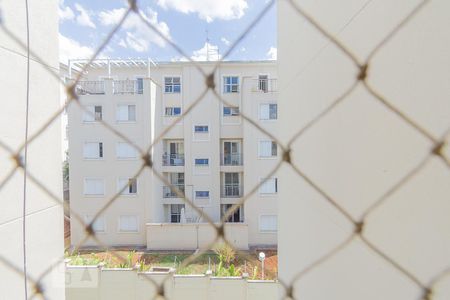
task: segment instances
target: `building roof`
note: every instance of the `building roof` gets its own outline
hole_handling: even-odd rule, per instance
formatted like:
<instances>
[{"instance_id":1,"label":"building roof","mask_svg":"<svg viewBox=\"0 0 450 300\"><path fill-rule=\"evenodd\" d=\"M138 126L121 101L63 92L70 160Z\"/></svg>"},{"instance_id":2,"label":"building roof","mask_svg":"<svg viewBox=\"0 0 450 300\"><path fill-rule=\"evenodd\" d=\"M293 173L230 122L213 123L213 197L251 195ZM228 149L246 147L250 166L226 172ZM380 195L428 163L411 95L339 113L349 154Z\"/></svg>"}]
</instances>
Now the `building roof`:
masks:
<instances>
[{"instance_id":1,"label":"building roof","mask_svg":"<svg viewBox=\"0 0 450 300\"><path fill-rule=\"evenodd\" d=\"M111 67L143 68L148 68L150 64L151 67L186 65L192 64L192 61L167 61L155 62L150 59L122 59L113 58L109 59L97 59L93 60L85 59L73 59L69 60L69 67L77 70L81 70L87 66L92 69L101 69ZM277 62L273 60L258 60L236 61L230 61L226 60L221 62L221 64L274 64ZM194 63L201 65L213 65L217 63L217 61L197 61Z\"/></svg>"}]
</instances>

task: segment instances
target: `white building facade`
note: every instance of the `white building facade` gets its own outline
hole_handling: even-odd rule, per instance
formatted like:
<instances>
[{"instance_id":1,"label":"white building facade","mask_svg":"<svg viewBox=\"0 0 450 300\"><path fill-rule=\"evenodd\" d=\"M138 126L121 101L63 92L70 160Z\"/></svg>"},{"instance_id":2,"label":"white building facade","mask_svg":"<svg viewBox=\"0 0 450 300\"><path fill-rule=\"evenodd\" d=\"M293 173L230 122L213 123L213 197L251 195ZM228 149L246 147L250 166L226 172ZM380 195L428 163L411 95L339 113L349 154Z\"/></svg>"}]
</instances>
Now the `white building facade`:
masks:
<instances>
[{"instance_id":1,"label":"white building facade","mask_svg":"<svg viewBox=\"0 0 450 300\"><path fill-rule=\"evenodd\" d=\"M206 247L215 239L215 229L177 193L167 183L173 185L214 222L219 223L226 211L234 204L242 202L244 197L260 183L264 182L227 221L225 231L228 240L239 249L277 245L277 204L278 182L276 176L264 178L278 163L281 154L275 142L242 117L247 116L269 132L274 132L278 117L276 78L276 62L267 61L253 62L224 62L215 73L216 90L230 106L222 104L210 90L198 103L194 103L206 89L203 74L190 62L176 62L151 64L147 61L129 61L99 60L90 66L77 87L80 101L91 113L83 112L78 105L71 105L68 110L70 158L70 188L71 210L84 218L87 223L122 189L120 196L105 210L93 225L97 238L106 246L145 246L149 249L194 249ZM92 239L83 242L85 225L72 218L71 227L72 246L96 246L97 242ZM140 154L130 145L130 141L141 149L147 149L152 145L150 152L154 170L167 180L162 181L147 167L134 179L143 162ZM213 70L215 62L200 62L200 66L207 74ZM72 61L70 68L82 67L84 62ZM176 126L170 126L182 115ZM111 128L104 126L103 122L110 124ZM192 105L192 110L182 114Z\"/></svg>"}]
</instances>

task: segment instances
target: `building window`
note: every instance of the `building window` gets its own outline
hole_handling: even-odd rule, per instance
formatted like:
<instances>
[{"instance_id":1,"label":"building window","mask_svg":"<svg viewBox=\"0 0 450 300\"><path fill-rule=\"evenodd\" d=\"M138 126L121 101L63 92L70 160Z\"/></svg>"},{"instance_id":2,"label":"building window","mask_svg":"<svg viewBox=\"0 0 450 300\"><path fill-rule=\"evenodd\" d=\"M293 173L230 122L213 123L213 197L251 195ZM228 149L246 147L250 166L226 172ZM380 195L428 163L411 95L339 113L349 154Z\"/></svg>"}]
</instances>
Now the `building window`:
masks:
<instances>
[{"instance_id":1,"label":"building window","mask_svg":"<svg viewBox=\"0 0 450 300\"><path fill-rule=\"evenodd\" d=\"M136 93L139 94L143 94L143 78L138 77L137 79L136 77Z\"/></svg>"},{"instance_id":2,"label":"building window","mask_svg":"<svg viewBox=\"0 0 450 300\"><path fill-rule=\"evenodd\" d=\"M223 76L224 84L224 93L238 93L239 91L239 77L237 76L225 76L224 78Z\"/></svg>"},{"instance_id":3,"label":"building window","mask_svg":"<svg viewBox=\"0 0 450 300\"><path fill-rule=\"evenodd\" d=\"M207 158L202 158L198 159L195 159L195 165L198 166L208 166L209 164L209 159Z\"/></svg>"},{"instance_id":4,"label":"building window","mask_svg":"<svg viewBox=\"0 0 450 300\"><path fill-rule=\"evenodd\" d=\"M165 116L177 116L181 115L181 107L166 107L165 110Z\"/></svg>"},{"instance_id":5,"label":"building window","mask_svg":"<svg viewBox=\"0 0 450 300\"><path fill-rule=\"evenodd\" d=\"M260 194L275 194L279 191L278 190L277 178L266 178L268 179L263 179L261 180L261 184L259 188L260 192Z\"/></svg>"},{"instance_id":6,"label":"building window","mask_svg":"<svg viewBox=\"0 0 450 300\"><path fill-rule=\"evenodd\" d=\"M243 207L242 205L238 207L237 208L225 221L226 222L243 222L244 220L243 211ZM234 205L232 204L222 204L221 207L221 220L225 216L228 211L232 209Z\"/></svg>"},{"instance_id":7,"label":"building window","mask_svg":"<svg viewBox=\"0 0 450 300\"><path fill-rule=\"evenodd\" d=\"M135 122L136 120L136 105L118 105L117 107L116 120L120 122Z\"/></svg>"},{"instance_id":8,"label":"building window","mask_svg":"<svg viewBox=\"0 0 450 300\"><path fill-rule=\"evenodd\" d=\"M194 131L197 133L208 133L209 129L210 128L206 125L203 125L199 126L195 126Z\"/></svg>"},{"instance_id":9,"label":"building window","mask_svg":"<svg viewBox=\"0 0 450 300\"><path fill-rule=\"evenodd\" d=\"M259 157L276 157L277 155L277 149L278 147L276 142L275 141L265 140L263 141L259 141Z\"/></svg>"},{"instance_id":10,"label":"building window","mask_svg":"<svg viewBox=\"0 0 450 300\"><path fill-rule=\"evenodd\" d=\"M97 216L97 217L92 224L92 228L94 232L106 232L105 219L103 216ZM90 224L93 220L93 218L94 216L89 215L85 215L85 222L86 224Z\"/></svg>"},{"instance_id":11,"label":"building window","mask_svg":"<svg viewBox=\"0 0 450 300\"><path fill-rule=\"evenodd\" d=\"M95 106L91 105L84 108L87 110L83 111L83 121L86 122L92 122L101 121L102 119L102 106Z\"/></svg>"},{"instance_id":12,"label":"building window","mask_svg":"<svg viewBox=\"0 0 450 300\"><path fill-rule=\"evenodd\" d=\"M122 232L138 232L138 217L135 215L121 215L119 218L119 231Z\"/></svg>"},{"instance_id":13,"label":"building window","mask_svg":"<svg viewBox=\"0 0 450 300\"><path fill-rule=\"evenodd\" d=\"M137 193L137 179L135 178L120 178L118 184L118 191L121 191L121 194L126 195L136 195Z\"/></svg>"},{"instance_id":14,"label":"building window","mask_svg":"<svg viewBox=\"0 0 450 300\"><path fill-rule=\"evenodd\" d=\"M170 207L170 222L173 223L180 223L181 221L181 212L183 208L184 210L185 205L183 204L171 204Z\"/></svg>"},{"instance_id":15,"label":"building window","mask_svg":"<svg viewBox=\"0 0 450 300\"><path fill-rule=\"evenodd\" d=\"M88 143L84 143L83 152L83 157L86 159L98 159L103 158L103 143L101 142L86 142Z\"/></svg>"},{"instance_id":16,"label":"building window","mask_svg":"<svg viewBox=\"0 0 450 300\"><path fill-rule=\"evenodd\" d=\"M223 107L223 116L238 116L239 114L239 107Z\"/></svg>"},{"instance_id":17,"label":"building window","mask_svg":"<svg viewBox=\"0 0 450 300\"><path fill-rule=\"evenodd\" d=\"M165 93L180 93L181 91L181 81L180 77L165 77L164 81L165 83Z\"/></svg>"},{"instance_id":18,"label":"building window","mask_svg":"<svg viewBox=\"0 0 450 300\"><path fill-rule=\"evenodd\" d=\"M84 194L87 195L104 195L105 191L104 181L103 179L95 178L85 178L84 181Z\"/></svg>"},{"instance_id":19,"label":"building window","mask_svg":"<svg viewBox=\"0 0 450 300\"><path fill-rule=\"evenodd\" d=\"M127 143L123 142L118 142L116 146L116 157L119 159L132 159L137 158L137 152L135 148L131 145Z\"/></svg>"},{"instance_id":20,"label":"building window","mask_svg":"<svg viewBox=\"0 0 450 300\"><path fill-rule=\"evenodd\" d=\"M261 104L260 107L260 119L263 120L276 120L277 118L277 104Z\"/></svg>"},{"instance_id":21,"label":"building window","mask_svg":"<svg viewBox=\"0 0 450 300\"><path fill-rule=\"evenodd\" d=\"M264 92L268 92L268 75L259 75L258 78L258 90Z\"/></svg>"},{"instance_id":22,"label":"building window","mask_svg":"<svg viewBox=\"0 0 450 300\"><path fill-rule=\"evenodd\" d=\"M261 215L259 221L259 228L260 232L276 232L277 230L277 215Z\"/></svg>"},{"instance_id":23,"label":"building window","mask_svg":"<svg viewBox=\"0 0 450 300\"><path fill-rule=\"evenodd\" d=\"M195 197L198 198L209 198L209 191L196 191L195 193Z\"/></svg>"}]
</instances>

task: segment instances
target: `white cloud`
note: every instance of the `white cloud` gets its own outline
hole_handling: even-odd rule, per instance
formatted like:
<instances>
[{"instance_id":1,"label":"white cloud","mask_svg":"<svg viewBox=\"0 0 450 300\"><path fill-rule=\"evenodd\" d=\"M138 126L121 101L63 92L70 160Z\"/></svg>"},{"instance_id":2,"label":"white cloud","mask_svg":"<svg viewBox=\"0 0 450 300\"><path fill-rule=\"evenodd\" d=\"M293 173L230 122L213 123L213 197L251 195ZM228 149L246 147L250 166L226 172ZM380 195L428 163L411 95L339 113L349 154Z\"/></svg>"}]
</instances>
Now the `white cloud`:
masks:
<instances>
[{"instance_id":1,"label":"white cloud","mask_svg":"<svg viewBox=\"0 0 450 300\"><path fill-rule=\"evenodd\" d=\"M211 43L205 43L203 47L197 50L193 51L193 55L191 57L192 60L199 61L208 61L206 60L212 61L216 61L222 58L218 51L218 46L210 44Z\"/></svg>"},{"instance_id":2,"label":"white cloud","mask_svg":"<svg viewBox=\"0 0 450 300\"><path fill-rule=\"evenodd\" d=\"M152 42L160 47L166 47L166 41L151 29L135 14L130 14L121 27L126 31L126 38L119 40L119 45L125 48L131 48L138 52L147 52ZM141 11L145 19L167 38L171 39L169 26L166 23L158 20L158 14L147 6L146 13ZM120 8L100 12L99 17L100 23L105 26L109 26L117 24L120 21L126 10L125 8Z\"/></svg>"},{"instance_id":3,"label":"white cloud","mask_svg":"<svg viewBox=\"0 0 450 300\"><path fill-rule=\"evenodd\" d=\"M65 6L64 4L64 0L60 0L59 2L58 13L59 17L62 22L66 20L73 20L75 16L74 12L73 11L69 6Z\"/></svg>"},{"instance_id":4,"label":"white cloud","mask_svg":"<svg viewBox=\"0 0 450 300\"><path fill-rule=\"evenodd\" d=\"M128 47L124 39L120 39L119 43L117 44L120 46L124 48L128 48Z\"/></svg>"},{"instance_id":5,"label":"white cloud","mask_svg":"<svg viewBox=\"0 0 450 300\"><path fill-rule=\"evenodd\" d=\"M240 50L242 51L240 52L246 52L247 49L244 47L243 46Z\"/></svg>"},{"instance_id":6,"label":"white cloud","mask_svg":"<svg viewBox=\"0 0 450 300\"><path fill-rule=\"evenodd\" d=\"M158 5L165 9L173 9L186 14L193 13L197 13L200 18L205 20L209 23L217 19L229 20L234 19L239 19L244 15L244 11L248 8L247 0L158 0Z\"/></svg>"},{"instance_id":7,"label":"white cloud","mask_svg":"<svg viewBox=\"0 0 450 300\"><path fill-rule=\"evenodd\" d=\"M59 57L60 62L67 64L68 63L68 59L89 58L93 55L95 49L85 46L81 45L80 43L74 40L59 34L59 45L60 59Z\"/></svg>"},{"instance_id":8,"label":"white cloud","mask_svg":"<svg viewBox=\"0 0 450 300\"><path fill-rule=\"evenodd\" d=\"M90 17L90 14L92 13L89 12L82 6L78 3L75 3L75 8L79 13L76 17L76 21L79 25L88 27L92 28L96 28L96 26L92 21Z\"/></svg>"},{"instance_id":9,"label":"white cloud","mask_svg":"<svg viewBox=\"0 0 450 300\"><path fill-rule=\"evenodd\" d=\"M274 47L270 47L269 51L266 53L267 57L271 60L277 60L277 48Z\"/></svg>"},{"instance_id":10,"label":"white cloud","mask_svg":"<svg viewBox=\"0 0 450 300\"><path fill-rule=\"evenodd\" d=\"M136 37L133 33L129 32L127 32L126 38L125 40L128 47L129 45L129 47L137 52L143 52L148 50L148 44L145 39L143 39Z\"/></svg>"},{"instance_id":11,"label":"white cloud","mask_svg":"<svg viewBox=\"0 0 450 300\"><path fill-rule=\"evenodd\" d=\"M226 46L229 46L231 42L227 39L224 37L222 37L221 40Z\"/></svg>"}]
</instances>

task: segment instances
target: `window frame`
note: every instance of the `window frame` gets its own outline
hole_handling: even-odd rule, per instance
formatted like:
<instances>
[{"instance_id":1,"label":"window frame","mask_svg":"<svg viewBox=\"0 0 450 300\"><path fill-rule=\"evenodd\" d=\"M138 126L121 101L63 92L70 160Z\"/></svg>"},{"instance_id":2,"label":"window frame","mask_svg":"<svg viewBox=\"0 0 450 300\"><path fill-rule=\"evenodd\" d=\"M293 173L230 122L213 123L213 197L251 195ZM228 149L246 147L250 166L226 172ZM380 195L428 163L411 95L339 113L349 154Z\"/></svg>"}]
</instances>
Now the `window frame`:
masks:
<instances>
[{"instance_id":1,"label":"window frame","mask_svg":"<svg viewBox=\"0 0 450 300\"><path fill-rule=\"evenodd\" d=\"M268 234L274 234L278 233L278 215L274 214L260 214L258 218L258 231L259 233ZM261 227L261 223L262 217L275 217L276 221L276 229L272 230L262 230Z\"/></svg>"},{"instance_id":2,"label":"window frame","mask_svg":"<svg viewBox=\"0 0 450 300\"><path fill-rule=\"evenodd\" d=\"M194 125L194 133L198 133L202 134L209 133L209 125ZM196 130L198 126L198 128L202 128L206 127L206 131L204 130L198 131Z\"/></svg>"},{"instance_id":3,"label":"window frame","mask_svg":"<svg viewBox=\"0 0 450 300\"><path fill-rule=\"evenodd\" d=\"M135 103L118 103L116 106L116 122L119 123L137 123L137 111L138 113L137 104ZM127 113L128 119L126 120L120 120L119 117L119 107L122 106L126 106L127 108ZM130 106L134 106L134 120L130 120L129 118L130 114L130 110L129 108Z\"/></svg>"},{"instance_id":4,"label":"window frame","mask_svg":"<svg viewBox=\"0 0 450 300\"><path fill-rule=\"evenodd\" d=\"M83 144L83 159L86 160L104 160L104 144L103 142L91 141L85 141ZM85 154L85 148L87 144L97 144L98 157L86 157Z\"/></svg>"},{"instance_id":5,"label":"window frame","mask_svg":"<svg viewBox=\"0 0 450 300\"><path fill-rule=\"evenodd\" d=\"M134 215L131 214L127 215L119 215L118 220L118 227L117 229L118 233L125 234L135 234L140 232L140 219L138 215ZM122 222L121 218L123 217L135 217L136 219L136 231L130 231L132 230L126 231L121 228Z\"/></svg>"},{"instance_id":6,"label":"window frame","mask_svg":"<svg viewBox=\"0 0 450 300\"><path fill-rule=\"evenodd\" d=\"M278 156L278 145L275 141L267 139L259 139L258 142L258 159L276 159ZM271 155L269 156L264 156L263 157L261 149L262 151L261 143L264 142L269 142L271 143L270 150ZM276 152L274 156L273 154L274 148L274 144L276 148L275 152Z\"/></svg>"},{"instance_id":7,"label":"window frame","mask_svg":"<svg viewBox=\"0 0 450 300\"><path fill-rule=\"evenodd\" d=\"M87 124L102 122L104 113L103 106L104 105L98 104L93 104L91 105L86 105L85 107L87 111L89 107L93 107L93 111L90 112L93 113L93 117L94 116L93 120L87 120L86 117L88 116L90 117L91 115L82 109L82 123ZM96 107L100 107L101 109L100 116L101 116L98 120L97 118Z\"/></svg>"},{"instance_id":8,"label":"window frame","mask_svg":"<svg viewBox=\"0 0 450 300\"><path fill-rule=\"evenodd\" d=\"M240 108L237 106L223 106L222 112L222 116L227 117L239 116L240 114ZM225 113L226 108L227 109L229 109L229 113ZM233 112L234 110L234 114Z\"/></svg>"},{"instance_id":9,"label":"window frame","mask_svg":"<svg viewBox=\"0 0 450 300\"><path fill-rule=\"evenodd\" d=\"M194 161L194 165L196 166L205 167L209 166L209 158L195 158ZM196 162L198 161L201 160L206 161L206 163L200 163Z\"/></svg>"},{"instance_id":10,"label":"window frame","mask_svg":"<svg viewBox=\"0 0 450 300\"><path fill-rule=\"evenodd\" d=\"M259 106L259 113L258 111L260 121L273 122L278 120L278 103L271 102L269 103L260 103ZM271 118L270 106L275 104L276 108L276 118ZM263 118L262 113L262 107L267 105L268 107L268 118Z\"/></svg>"},{"instance_id":11,"label":"window frame","mask_svg":"<svg viewBox=\"0 0 450 300\"><path fill-rule=\"evenodd\" d=\"M107 233L107 226L106 217L103 215L101 215L97 217L95 222L92 225L92 230L97 234L103 234ZM85 216L84 214L84 220L86 224L90 224L91 223L94 216L95 215L90 215L86 214ZM103 224L103 230L100 231L95 229L95 223L100 220L101 220Z\"/></svg>"},{"instance_id":12,"label":"window frame","mask_svg":"<svg viewBox=\"0 0 450 300\"><path fill-rule=\"evenodd\" d=\"M167 117L176 117L181 116L182 112L181 106L168 106L164 107L164 116ZM175 110L175 109L179 109L179 114L174 114ZM170 109L172 112L172 114L167 114L167 110Z\"/></svg>"},{"instance_id":13,"label":"window frame","mask_svg":"<svg viewBox=\"0 0 450 300\"><path fill-rule=\"evenodd\" d=\"M164 77L163 75L164 93L165 94L181 94L182 92L182 76L180 75L165 75ZM179 91L174 91L174 86L176 85L173 81L174 78L179 78ZM172 78L171 83L169 83L170 88L171 86L171 91L167 91L166 79L169 79L167 78Z\"/></svg>"},{"instance_id":14,"label":"window frame","mask_svg":"<svg viewBox=\"0 0 450 300\"><path fill-rule=\"evenodd\" d=\"M116 159L119 160L137 160L138 158L138 153L136 149L130 144L126 142L125 142L120 141L116 142ZM129 145L130 148L134 150L135 156L131 157L123 157L119 156L118 150L119 144L124 144Z\"/></svg>"},{"instance_id":15,"label":"window frame","mask_svg":"<svg viewBox=\"0 0 450 300\"><path fill-rule=\"evenodd\" d=\"M181 210L186 207L185 204L169 204L169 223L174 224L180 224L181 222ZM180 207L179 212L172 212L172 206ZM178 222L172 222L172 217L174 217L174 216L178 218Z\"/></svg>"},{"instance_id":16,"label":"window frame","mask_svg":"<svg viewBox=\"0 0 450 300\"><path fill-rule=\"evenodd\" d=\"M225 74L223 75L222 76L222 94L239 94L240 92L240 86L241 78L239 75L231 74ZM226 83L226 78L231 78L231 83ZM237 83L232 83L232 78L237 78ZM233 91L233 86L237 86L236 91ZM230 91L227 91L227 87L229 86L230 87Z\"/></svg>"},{"instance_id":17,"label":"window frame","mask_svg":"<svg viewBox=\"0 0 450 300\"><path fill-rule=\"evenodd\" d=\"M258 189L259 195L263 197L266 196L268 197L277 195L278 193L278 177L274 177L262 178L261 176L260 180L260 184ZM262 187L270 181L268 180L271 180L274 179L274 192L267 193L261 191L261 187Z\"/></svg>"},{"instance_id":18,"label":"window frame","mask_svg":"<svg viewBox=\"0 0 450 300\"><path fill-rule=\"evenodd\" d=\"M195 193L195 198L198 199L209 199L210 197L210 191L208 190L196 190ZM208 195L198 195L198 193L205 193Z\"/></svg>"},{"instance_id":19,"label":"window frame","mask_svg":"<svg viewBox=\"0 0 450 300\"><path fill-rule=\"evenodd\" d=\"M139 189L138 185L139 186L138 180L137 178L129 177L119 177L117 180L117 192L120 192L120 195L123 196L129 196L134 197L138 196ZM131 185L129 183L132 179L133 181L134 179L136 192L134 193L130 193L129 190L131 187ZM123 187L121 181L125 181L123 180L127 180L128 182L125 189L124 187ZM122 190L121 192L122 188L124 188L123 192Z\"/></svg>"},{"instance_id":20,"label":"window frame","mask_svg":"<svg viewBox=\"0 0 450 300\"><path fill-rule=\"evenodd\" d=\"M93 198L98 197L104 197L106 193L106 189L105 180L104 178L96 177L84 177L83 180L83 193L84 197L89 197ZM89 180L97 180L102 181L103 191L103 193L101 194L94 194L86 193L86 181Z\"/></svg>"}]
</instances>

